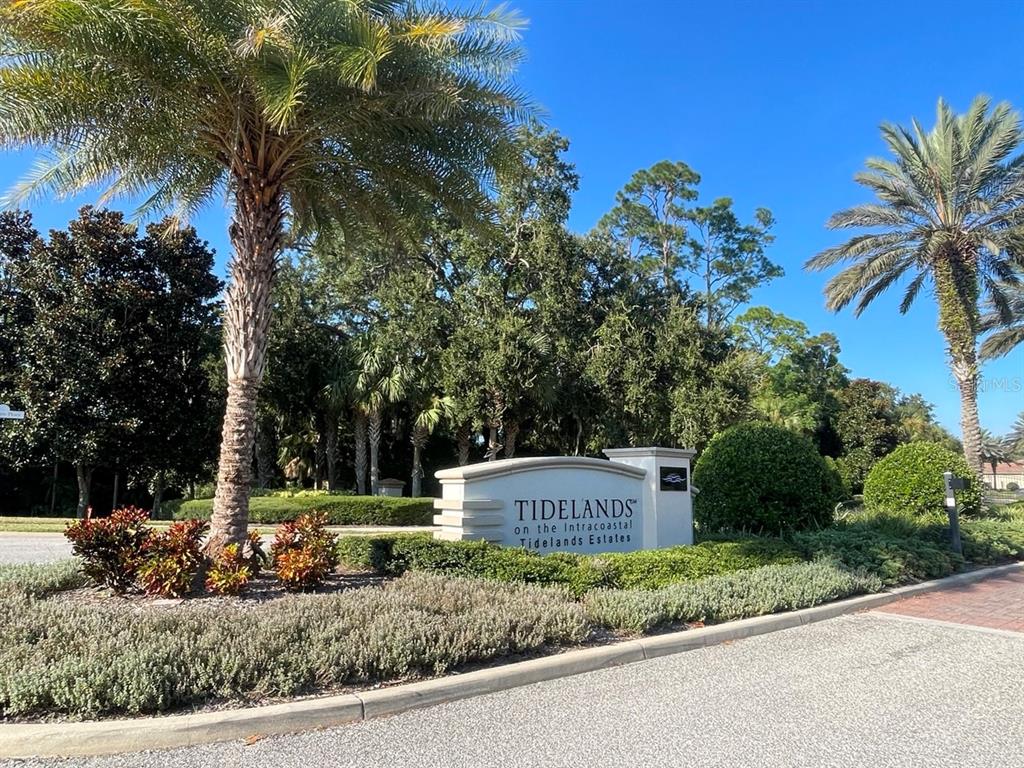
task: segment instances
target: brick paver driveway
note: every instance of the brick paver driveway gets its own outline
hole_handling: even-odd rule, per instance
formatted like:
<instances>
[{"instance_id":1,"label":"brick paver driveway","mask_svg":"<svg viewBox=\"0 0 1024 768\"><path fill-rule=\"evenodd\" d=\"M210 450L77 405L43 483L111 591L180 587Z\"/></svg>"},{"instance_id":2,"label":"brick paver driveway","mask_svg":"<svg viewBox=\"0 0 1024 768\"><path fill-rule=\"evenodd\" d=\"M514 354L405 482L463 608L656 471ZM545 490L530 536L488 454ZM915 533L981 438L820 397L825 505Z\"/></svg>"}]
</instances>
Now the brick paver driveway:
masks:
<instances>
[{"instance_id":1,"label":"brick paver driveway","mask_svg":"<svg viewBox=\"0 0 1024 768\"><path fill-rule=\"evenodd\" d=\"M1019 571L972 584L932 592L897 602L877 610L882 613L1024 633L1024 572Z\"/></svg>"}]
</instances>

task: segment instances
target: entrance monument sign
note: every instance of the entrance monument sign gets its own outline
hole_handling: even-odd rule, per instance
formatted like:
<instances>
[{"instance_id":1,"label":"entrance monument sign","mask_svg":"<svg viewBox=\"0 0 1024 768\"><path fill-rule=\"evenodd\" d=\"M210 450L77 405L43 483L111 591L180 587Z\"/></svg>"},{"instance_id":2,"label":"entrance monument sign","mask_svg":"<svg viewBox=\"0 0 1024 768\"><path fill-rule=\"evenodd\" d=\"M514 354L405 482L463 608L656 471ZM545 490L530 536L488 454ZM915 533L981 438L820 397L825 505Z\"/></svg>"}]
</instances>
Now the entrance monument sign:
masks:
<instances>
[{"instance_id":1,"label":"entrance monument sign","mask_svg":"<svg viewBox=\"0 0 1024 768\"><path fill-rule=\"evenodd\" d=\"M498 460L438 471L443 497L435 501L435 524L441 526L434 537L447 540L482 540L544 552L567 551L585 553L618 552L693 543L692 509L688 470L693 451L661 448L630 448L604 451L611 460L577 457L538 457Z\"/></svg>"}]
</instances>

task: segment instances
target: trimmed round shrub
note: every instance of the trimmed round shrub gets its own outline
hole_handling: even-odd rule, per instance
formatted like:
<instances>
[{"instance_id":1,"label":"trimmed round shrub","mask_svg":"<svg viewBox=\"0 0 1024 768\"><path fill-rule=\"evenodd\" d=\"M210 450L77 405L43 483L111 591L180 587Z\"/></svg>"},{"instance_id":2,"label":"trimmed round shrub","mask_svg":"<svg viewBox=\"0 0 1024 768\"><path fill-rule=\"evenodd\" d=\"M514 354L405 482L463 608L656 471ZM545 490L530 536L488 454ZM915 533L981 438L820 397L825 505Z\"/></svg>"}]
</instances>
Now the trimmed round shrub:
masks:
<instances>
[{"instance_id":1,"label":"trimmed round shrub","mask_svg":"<svg viewBox=\"0 0 1024 768\"><path fill-rule=\"evenodd\" d=\"M728 429L713 438L696 464L692 484L699 489L694 501L695 519L703 532L738 531L773 534L826 526L832 523L835 505L842 495L842 483L837 474L817 452L811 441L782 427L766 424L746 424Z\"/></svg>"},{"instance_id":2,"label":"trimmed round shrub","mask_svg":"<svg viewBox=\"0 0 1024 768\"><path fill-rule=\"evenodd\" d=\"M1013 481L1011 481L1006 484L1006 490L1015 492L1020 490L1019 484Z\"/></svg>"},{"instance_id":3,"label":"trimmed round shrub","mask_svg":"<svg viewBox=\"0 0 1024 768\"><path fill-rule=\"evenodd\" d=\"M982 500L981 483L962 455L935 443L915 442L903 445L878 461L869 473L864 485L864 502L869 508L894 513L920 516L943 513L945 495L943 473L949 471L966 479L966 488L955 493L962 514L973 515L980 513Z\"/></svg>"}]
</instances>

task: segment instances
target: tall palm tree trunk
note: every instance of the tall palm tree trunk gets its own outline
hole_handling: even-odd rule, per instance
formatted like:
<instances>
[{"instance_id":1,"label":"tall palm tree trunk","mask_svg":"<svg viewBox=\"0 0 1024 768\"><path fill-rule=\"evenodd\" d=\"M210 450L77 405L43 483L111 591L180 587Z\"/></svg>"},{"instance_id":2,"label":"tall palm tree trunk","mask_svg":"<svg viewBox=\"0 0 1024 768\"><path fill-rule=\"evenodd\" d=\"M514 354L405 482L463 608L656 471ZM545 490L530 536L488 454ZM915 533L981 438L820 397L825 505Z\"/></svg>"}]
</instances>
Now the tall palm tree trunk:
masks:
<instances>
[{"instance_id":1,"label":"tall palm tree trunk","mask_svg":"<svg viewBox=\"0 0 1024 768\"><path fill-rule=\"evenodd\" d=\"M382 424L383 414L379 408L374 408L369 415L368 427L370 462L370 494L377 497L379 489L379 447L382 434Z\"/></svg>"},{"instance_id":2,"label":"tall palm tree trunk","mask_svg":"<svg viewBox=\"0 0 1024 768\"><path fill-rule=\"evenodd\" d=\"M424 427L418 426L414 426L412 435L413 455L413 464L411 478L411 496L416 499L422 495L422 481L424 474L422 464L422 453L428 438L428 432Z\"/></svg>"},{"instance_id":3,"label":"tall palm tree trunk","mask_svg":"<svg viewBox=\"0 0 1024 768\"><path fill-rule=\"evenodd\" d=\"M961 403L960 414L961 436L965 458L973 470L981 477L983 469L982 438L977 399L979 376L977 349L978 324L978 276L972 258L953 253L935 262L934 277L939 310L939 325L947 343L952 373L959 389Z\"/></svg>"},{"instance_id":4,"label":"tall palm tree trunk","mask_svg":"<svg viewBox=\"0 0 1024 768\"><path fill-rule=\"evenodd\" d=\"M257 421L255 440L256 484L258 488L268 488L273 478L275 463L273 459L273 448L271 442L271 427L267 424L268 419L258 420Z\"/></svg>"},{"instance_id":5,"label":"tall palm tree trunk","mask_svg":"<svg viewBox=\"0 0 1024 768\"><path fill-rule=\"evenodd\" d=\"M357 410L354 420L355 458L356 485L358 495L366 495L367 455L367 418L365 412Z\"/></svg>"},{"instance_id":6,"label":"tall palm tree trunk","mask_svg":"<svg viewBox=\"0 0 1024 768\"><path fill-rule=\"evenodd\" d=\"M457 458L459 466L468 465L471 439L471 424L465 421L458 429L456 434L457 444Z\"/></svg>"},{"instance_id":7,"label":"tall palm tree trunk","mask_svg":"<svg viewBox=\"0 0 1024 768\"><path fill-rule=\"evenodd\" d=\"M150 515L151 519L160 519L163 492L165 487L165 476L162 471L157 473L154 481L153 502Z\"/></svg>"},{"instance_id":8,"label":"tall palm tree trunk","mask_svg":"<svg viewBox=\"0 0 1024 768\"><path fill-rule=\"evenodd\" d=\"M278 180L270 179L256 167L256 159L249 156L247 165L234 173L235 211L229 234L234 253L229 269L230 281L226 294L224 317L224 342L228 384L216 489L207 552L215 552L230 543L243 543L247 534L248 508L257 417L257 395L265 368L271 310L271 295L278 256L284 244L284 209Z\"/></svg>"},{"instance_id":9,"label":"tall palm tree trunk","mask_svg":"<svg viewBox=\"0 0 1024 768\"><path fill-rule=\"evenodd\" d=\"M977 364L975 360L953 360L953 371L960 393L960 423L964 454L968 463L980 477L983 470L983 462L981 452L981 429L977 402L978 383Z\"/></svg>"},{"instance_id":10,"label":"tall palm tree trunk","mask_svg":"<svg viewBox=\"0 0 1024 768\"><path fill-rule=\"evenodd\" d=\"M514 458L516 449L517 438L520 430L518 422L512 422L505 425L504 440L504 454L505 458Z\"/></svg>"},{"instance_id":11,"label":"tall palm tree trunk","mask_svg":"<svg viewBox=\"0 0 1024 768\"><path fill-rule=\"evenodd\" d=\"M488 441L487 461L496 461L502 447L498 439L498 434L500 423L492 421L488 425L489 434Z\"/></svg>"},{"instance_id":12,"label":"tall palm tree trunk","mask_svg":"<svg viewBox=\"0 0 1024 768\"><path fill-rule=\"evenodd\" d=\"M338 419L336 414L332 412L327 415L326 420L326 428L325 453L327 486L329 491L337 491L337 457L338 435Z\"/></svg>"},{"instance_id":13,"label":"tall palm tree trunk","mask_svg":"<svg viewBox=\"0 0 1024 768\"><path fill-rule=\"evenodd\" d=\"M79 519L85 519L90 505L90 495L91 487L92 469L79 462L76 466L76 474L78 489L78 500L76 516Z\"/></svg>"},{"instance_id":14,"label":"tall palm tree trunk","mask_svg":"<svg viewBox=\"0 0 1024 768\"><path fill-rule=\"evenodd\" d=\"M314 488L318 490L322 490L327 479L326 465L327 463L326 430L320 429L317 436L317 440L315 448L314 481Z\"/></svg>"}]
</instances>

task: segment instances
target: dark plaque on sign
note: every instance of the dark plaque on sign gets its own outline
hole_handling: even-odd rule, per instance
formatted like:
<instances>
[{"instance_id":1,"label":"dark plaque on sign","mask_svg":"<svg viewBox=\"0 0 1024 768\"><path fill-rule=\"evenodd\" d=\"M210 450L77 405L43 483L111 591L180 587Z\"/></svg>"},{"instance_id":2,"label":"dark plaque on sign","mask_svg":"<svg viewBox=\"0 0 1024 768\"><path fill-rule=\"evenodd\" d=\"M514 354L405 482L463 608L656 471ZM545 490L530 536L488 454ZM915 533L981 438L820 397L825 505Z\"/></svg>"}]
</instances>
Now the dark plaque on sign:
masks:
<instances>
[{"instance_id":1,"label":"dark plaque on sign","mask_svg":"<svg viewBox=\"0 0 1024 768\"><path fill-rule=\"evenodd\" d=\"M660 468L660 491L686 491L688 486L687 468L683 467L675 467L665 466Z\"/></svg>"}]
</instances>

